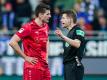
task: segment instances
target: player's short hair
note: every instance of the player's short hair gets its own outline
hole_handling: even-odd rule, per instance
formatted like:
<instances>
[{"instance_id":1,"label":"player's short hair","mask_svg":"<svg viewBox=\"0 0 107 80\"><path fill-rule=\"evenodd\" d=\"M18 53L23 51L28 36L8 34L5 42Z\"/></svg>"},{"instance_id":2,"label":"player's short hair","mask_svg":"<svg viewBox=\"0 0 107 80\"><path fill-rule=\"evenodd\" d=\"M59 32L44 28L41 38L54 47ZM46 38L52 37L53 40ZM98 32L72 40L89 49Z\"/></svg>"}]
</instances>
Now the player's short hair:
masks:
<instances>
[{"instance_id":1,"label":"player's short hair","mask_svg":"<svg viewBox=\"0 0 107 80\"><path fill-rule=\"evenodd\" d=\"M67 11L63 11L61 14L61 15L65 14L69 17L72 18L74 23L78 22L77 21L77 15L75 11L73 10L65 10Z\"/></svg>"},{"instance_id":2,"label":"player's short hair","mask_svg":"<svg viewBox=\"0 0 107 80\"><path fill-rule=\"evenodd\" d=\"M35 16L38 17L39 13L45 13L46 10L50 10L50 6L43 3L41 3L36 7L35 12Z\"/></svg>"}]
</instances>

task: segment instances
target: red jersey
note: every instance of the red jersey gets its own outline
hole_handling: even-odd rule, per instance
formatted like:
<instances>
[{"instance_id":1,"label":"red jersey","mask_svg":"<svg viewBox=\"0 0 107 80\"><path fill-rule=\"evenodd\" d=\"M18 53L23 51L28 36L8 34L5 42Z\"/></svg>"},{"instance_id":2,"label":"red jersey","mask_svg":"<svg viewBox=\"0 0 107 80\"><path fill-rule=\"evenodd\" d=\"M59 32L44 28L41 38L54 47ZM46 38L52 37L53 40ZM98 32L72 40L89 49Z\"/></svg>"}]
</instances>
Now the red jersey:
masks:
<instances>
[{"instance_id":1,"label":"red jersey","mask_svg":"<svg viewBox=\"0 0 107 80\"><path fill-rule=\"evenodd\" d=\"M27 56L34 57L38 58L38 61L41 62L45 62L46 64L46 60L47 46L46 48L48 39L48 33L49 29L47 24L45 23L44 22L43 26L41 26L37 25L35 21L34 20L22 26L22 28L15 34L19 36L22 41L24 50L24 52ZM25 62L25 67L26 67L29 66L27 67L33 66L27 62ZM38 67L40 67L39 65Z\"/></svg>"}]
</instances>

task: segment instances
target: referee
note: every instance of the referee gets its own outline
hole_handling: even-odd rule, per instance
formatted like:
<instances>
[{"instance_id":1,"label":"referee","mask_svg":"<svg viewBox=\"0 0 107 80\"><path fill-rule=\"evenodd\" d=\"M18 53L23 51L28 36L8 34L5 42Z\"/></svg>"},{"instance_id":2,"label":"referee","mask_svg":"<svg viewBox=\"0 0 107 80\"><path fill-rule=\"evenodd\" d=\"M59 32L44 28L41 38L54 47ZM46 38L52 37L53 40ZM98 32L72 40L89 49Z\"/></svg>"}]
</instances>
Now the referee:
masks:
<instances>
[{"instance_id":1,"label":"referee","mask_svg":"<svg viewBox=\"0 0 107 80\"><path fill-rule=\"evenodd\" d=\"M83 64L81 62L84 52L85 44L85 33L76 22L77 22L76 13L74 11L68 10L66 12L65 10L62 14L61 22L63 27L64 28L68 29L69 32L68 32L67 36L63 35L64 34L60 31L62 30L57 29L55 32L57 36L59 36L63 40L65 41L65 45L63 57L64 69L64 80L83 80L84 70Z\"/></svg>"}]
</instances>

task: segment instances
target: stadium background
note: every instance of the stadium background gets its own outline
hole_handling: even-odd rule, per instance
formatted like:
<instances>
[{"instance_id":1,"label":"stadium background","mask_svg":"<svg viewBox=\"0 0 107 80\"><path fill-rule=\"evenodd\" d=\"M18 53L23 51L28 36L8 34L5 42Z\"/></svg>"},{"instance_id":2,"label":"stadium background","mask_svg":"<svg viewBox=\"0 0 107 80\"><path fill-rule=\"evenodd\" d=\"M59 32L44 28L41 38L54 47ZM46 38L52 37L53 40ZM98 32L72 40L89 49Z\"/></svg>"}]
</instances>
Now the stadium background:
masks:
<instances>
[{"instance_id":1,"label":"stadium background","mask_svg":"<svg viewBox=\"0 0 107 80\"><path fill-rule=\"evenodd\" d=\"M86 31L86 50L85 55L83 59L83 63L85 67L85 73L84 80L107 80L107 31L106 33L107 29L107 6L106 4L107 0L0 0L0 80L22 80L22 73L23 67L22 69L23 63L23 59L18 56L12 49L8 44L9 40L14 33L24 24L30 20L34 18L34 10L37 4L41 3L39 2L41 1L45 3L50 5L52 9L51 10L52 17L50 20L49 27L50 25L50 31L49 35L50 43L49 48L50 46L49 53L49 64L52 76L52 80L63 80L63 67L62 60L63 46L63 41L54 34L54 30L58 27L62 30L65 35L67 34L66 30L64 29L62 29L60 22L60 17L59 13L63 10L71 9L75 9L77 12L78 24L80 24L82 28Z\"/></svg>"}]
</instances>

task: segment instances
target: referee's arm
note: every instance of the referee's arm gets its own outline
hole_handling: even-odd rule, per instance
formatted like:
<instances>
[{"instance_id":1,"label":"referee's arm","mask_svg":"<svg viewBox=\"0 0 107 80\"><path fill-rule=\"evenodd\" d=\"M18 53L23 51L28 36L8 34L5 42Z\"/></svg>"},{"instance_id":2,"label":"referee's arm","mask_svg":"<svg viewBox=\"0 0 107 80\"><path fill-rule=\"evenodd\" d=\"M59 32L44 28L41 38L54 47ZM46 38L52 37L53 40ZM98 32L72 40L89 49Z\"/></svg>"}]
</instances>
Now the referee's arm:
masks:
<instances>
[{"instance_id":1,"label":"referee's arm","mask_svg":"<svg viewBox=\"0 0 107 80\"><path fill-rule=\"evenodd\" d=\"M64 36L61 36L62 39L69 44L77 48L79 48L81 43L82 42L78 39L74 39L74 40L63 35Z\"/></svg>"},{"instance_id":2,"label":"referee's arm","mask_svg":"<svg viewBox=\"0 0 107 80\"><path fill-rule=\"evenodd\" d=\"M70 38L69 38L62 34L61 30L57 30L54 32L66 42L71 45L77 48L79 48L81 43L82 42L78 39L74 39L74 40Z\"/></svg>"}]
</instances>

